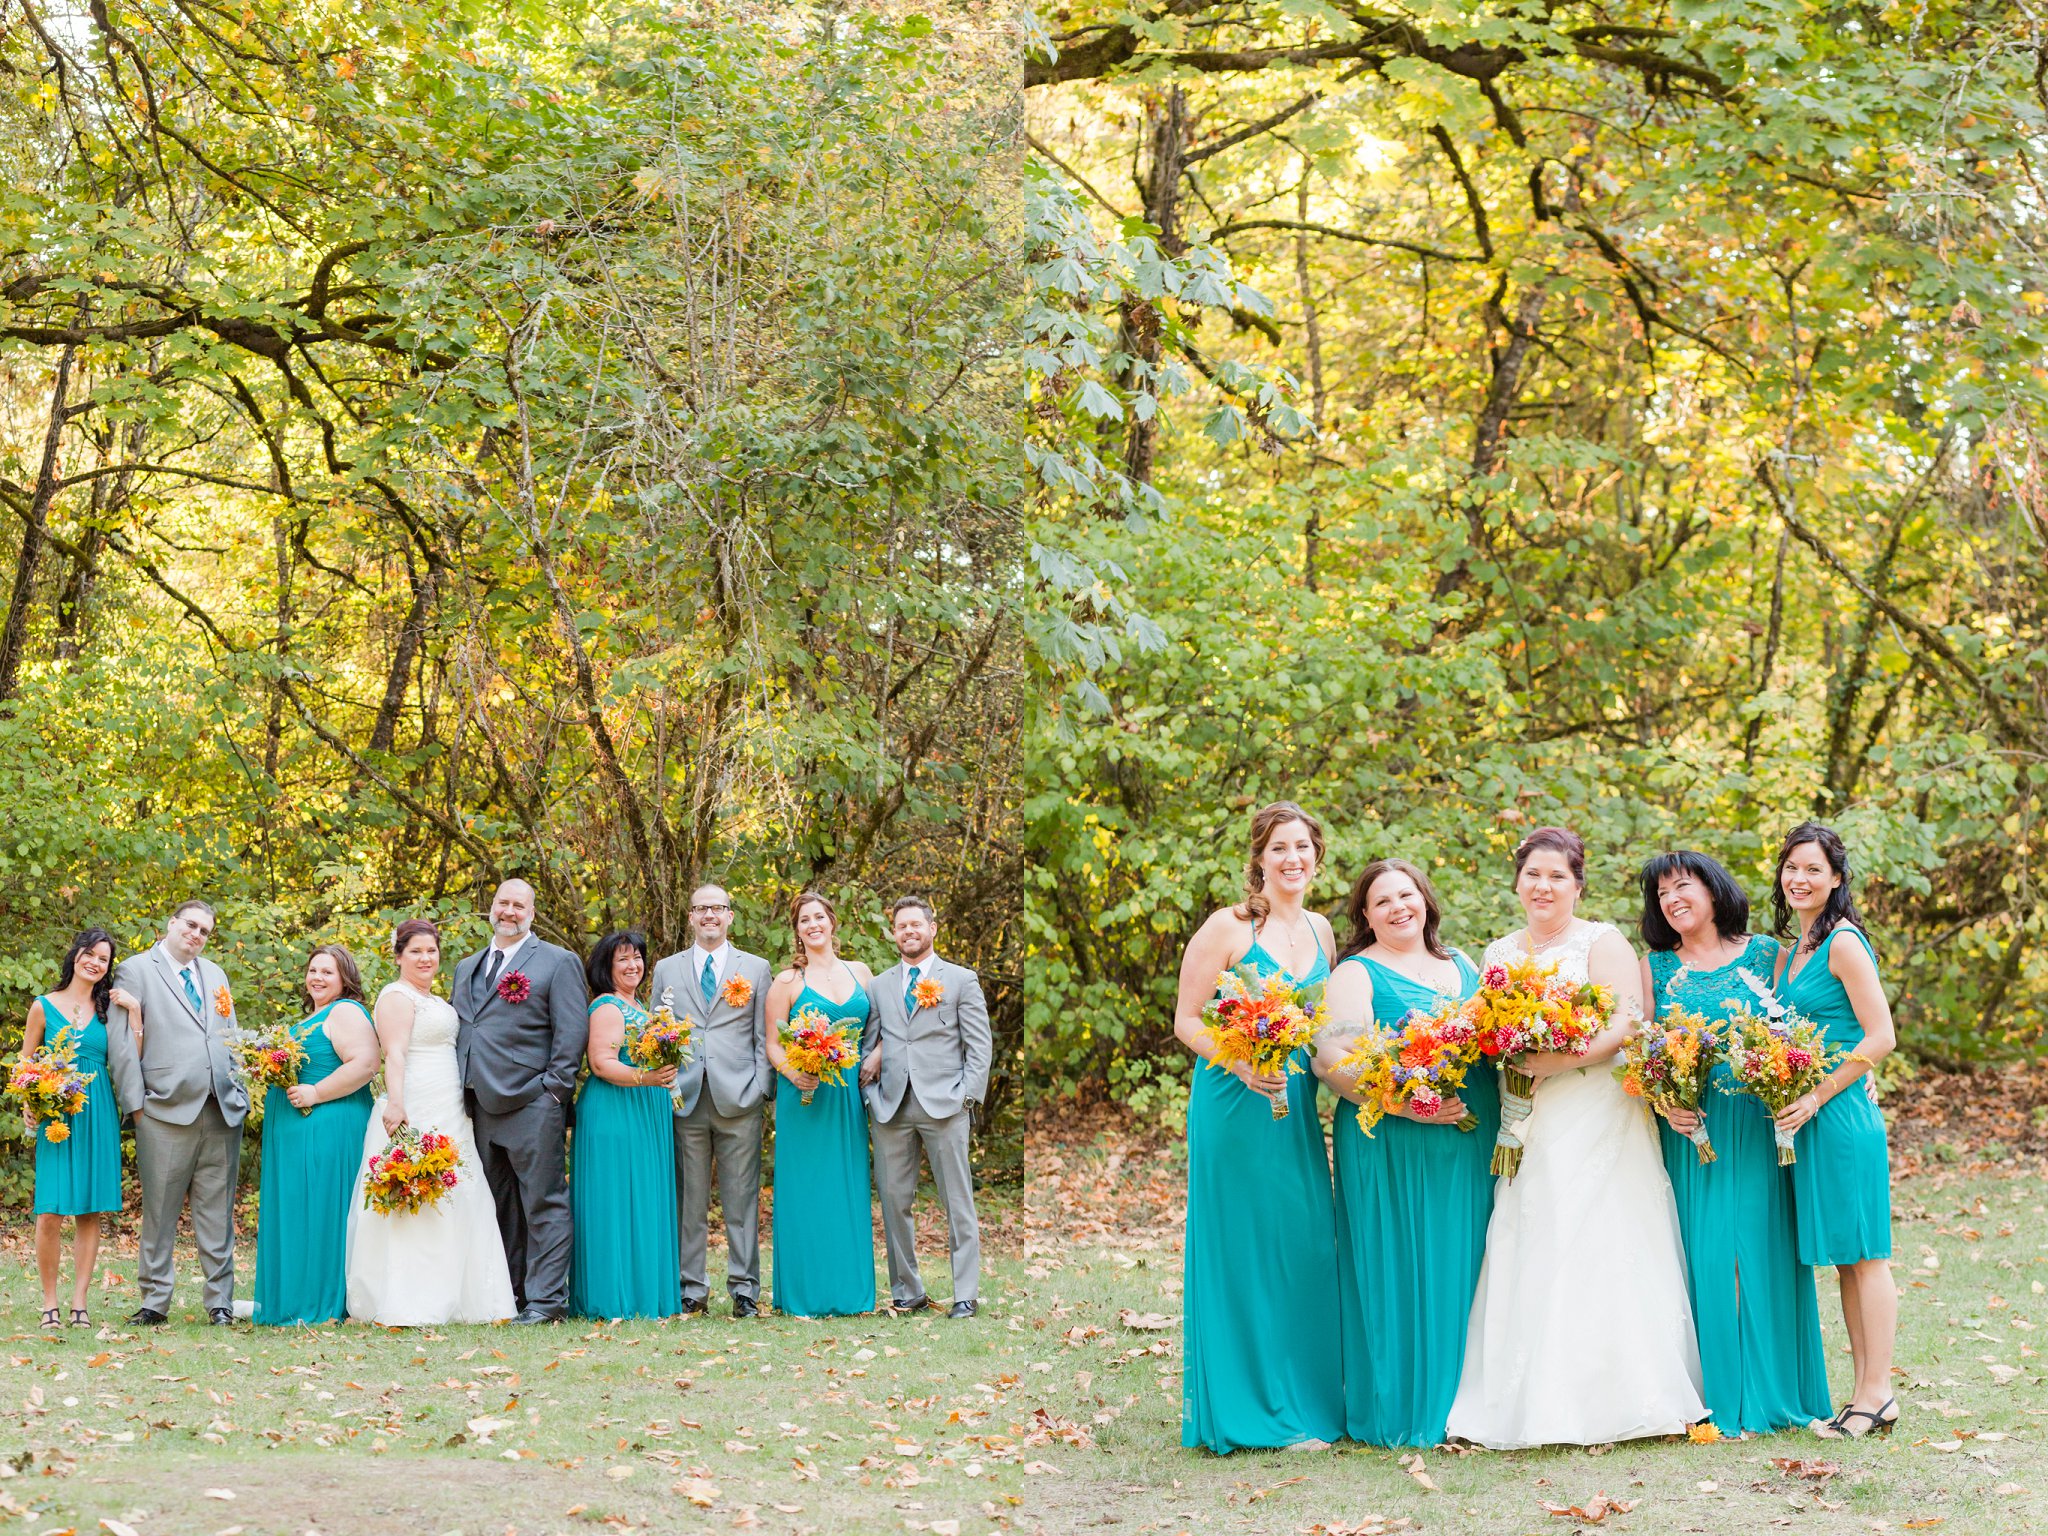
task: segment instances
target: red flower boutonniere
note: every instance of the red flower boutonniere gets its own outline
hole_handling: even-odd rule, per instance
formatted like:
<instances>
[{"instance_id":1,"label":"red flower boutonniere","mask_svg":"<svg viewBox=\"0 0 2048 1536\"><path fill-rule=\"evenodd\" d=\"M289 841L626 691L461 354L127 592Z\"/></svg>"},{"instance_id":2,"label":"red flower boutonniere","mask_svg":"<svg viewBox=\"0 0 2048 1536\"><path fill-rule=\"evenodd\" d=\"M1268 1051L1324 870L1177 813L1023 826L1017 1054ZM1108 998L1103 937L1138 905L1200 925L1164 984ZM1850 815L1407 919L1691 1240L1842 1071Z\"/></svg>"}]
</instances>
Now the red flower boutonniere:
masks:
<instances>
[{"instance_id":1,"label":"red flower boutonniere","mask_svg":"<svg viewBox=\"0 0 2048 1536\"><path fill-rule=\"evenodd\" d=\"M720 988L719 995L722 1001L733 1007L745 1007L753 998L753 989L751 984L743 975L735 974L727 979Z\"/></svg>"},{"instance_id":2,"label":"red flower boutonniere","mask_svg":"<svg viewBox=\"0 0 2048 1536\"><path fill-rule=\"evenodd\" d=\"M216 989L213 999L214 1010L218 1016L224 1019L232 1017L233 1007L229 989L224 985Z\"/></svg>"},{"instance_id":3,"label":"red flower boutonniere","mask_svg":"<svg viewBox=\"0 0 2048 1536\"><path fill-rule=\"evenodd\" d=\"M503 977L496 988L497 994L508 1003L516 1004L525 1001L531 993L531 984L529 978L522 971L514 970Z\"/></svg>"},{"instance_id":4,"label":"red flower boutonniere","mask_svg":"<svg viewBox=\"0 0 2048 1536\"><path fill-rule=\"evenodd\" d=\"M928 977L918 981L914 989L914 998L919 1009L936 1007L943 999L943 986L937 979Z\"/></svg>"}]
</instances>

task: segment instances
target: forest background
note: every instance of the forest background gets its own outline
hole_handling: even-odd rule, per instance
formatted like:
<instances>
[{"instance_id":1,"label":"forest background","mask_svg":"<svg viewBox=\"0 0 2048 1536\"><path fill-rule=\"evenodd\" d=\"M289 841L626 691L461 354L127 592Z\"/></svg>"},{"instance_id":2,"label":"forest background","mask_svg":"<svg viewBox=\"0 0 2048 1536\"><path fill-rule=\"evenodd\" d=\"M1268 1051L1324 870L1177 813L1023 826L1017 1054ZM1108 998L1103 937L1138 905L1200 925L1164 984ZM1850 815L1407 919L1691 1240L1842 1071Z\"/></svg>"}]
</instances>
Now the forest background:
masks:
<instances>
[{"instance_id":1,"label":"forest background","mask_svg":"<svg viewBox=\"0 0 2048 1536\"><path fill-rule=\"evenodd\" d=\"M659 954L687 943L686 898L700 880L727 885L740 909L735 941L785 963L790 898L815 887L838 901L846 949L881 970L894 961L883 904L906 890L934 899L944 953L983 971L999 1045L980 1157L985 1177L1015 1177L1022 843L1015 790L1025 684L1014 328L1023 241L1014 31L963 6L940 16L762 5L121 3L28 0L0 29L0 501L9 598L0 637L0 1004L13 1030L80 925L104 924L128 951L152 942L176 899L205 895L246 1024L297 1017L305 951L338 938L383 982L393 921L428 913L448 924L447 963L484 938L480 908L504 873L537 885L540 933L581 951L611 927L642 926ZM16 1145L5 1193L26 1197L25 1145Z\"/></svg>"},{"instance_id":2,"label":"forest background","mask_svg":"<svg viewBox=\"0 0 2048 1536\"><path fill-rule=\"evenodd\" d=\"M1633 928L1633 873L1651 853L1689 845L1727 861L1768 920L1771 859L1786 828L1817 815L1845 833L1905 1049L1892 1074L2009 1062L2039 1049L2048 976L2043 797L2048 787L2048 590L2042 337L2048 332L2048 36L2038 7L2000 3L1606 3L1080 2L1049 9L1025 65L1045 344L1034 355L1042 491L1033 548L1058 610L1023 808L1034 850L1027 1032L1046 1089L1177 1119L1187 1065L1168 1028L1180 948L1205 914L1240 893L1248 811L1283 796L1321 816L1332 842L1315 903L1339 916L1349 880L1373 857L1403 854L1433 872L1450 941L1473 950L1514 926L1509 851L1532 824L1574 825L1592 847L1584 912Z\"/></svg>"}]
</instances>

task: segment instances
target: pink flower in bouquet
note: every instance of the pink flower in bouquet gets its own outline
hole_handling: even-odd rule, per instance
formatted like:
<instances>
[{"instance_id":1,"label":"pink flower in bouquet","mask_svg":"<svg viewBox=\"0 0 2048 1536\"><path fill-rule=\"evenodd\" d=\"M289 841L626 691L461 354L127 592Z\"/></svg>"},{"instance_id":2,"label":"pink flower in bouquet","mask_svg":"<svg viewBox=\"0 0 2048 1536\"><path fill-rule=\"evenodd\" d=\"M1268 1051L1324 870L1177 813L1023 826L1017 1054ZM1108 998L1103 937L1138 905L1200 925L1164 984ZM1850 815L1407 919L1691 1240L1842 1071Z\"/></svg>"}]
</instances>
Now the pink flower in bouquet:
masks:
<instances>
[{"instance_id":1,"label":"pink flower in bouquet","mask_svg":"<svg viewBox=\"0 0 2048 1536\"><path fill-rule=\"evenodd\" d=\"M1508 985L1509 975L1506 967L1496 964L1486 968L1482 976L1482 982L1488 988L1498 990L1503 989Z\"/></svg>"}]
</instances>

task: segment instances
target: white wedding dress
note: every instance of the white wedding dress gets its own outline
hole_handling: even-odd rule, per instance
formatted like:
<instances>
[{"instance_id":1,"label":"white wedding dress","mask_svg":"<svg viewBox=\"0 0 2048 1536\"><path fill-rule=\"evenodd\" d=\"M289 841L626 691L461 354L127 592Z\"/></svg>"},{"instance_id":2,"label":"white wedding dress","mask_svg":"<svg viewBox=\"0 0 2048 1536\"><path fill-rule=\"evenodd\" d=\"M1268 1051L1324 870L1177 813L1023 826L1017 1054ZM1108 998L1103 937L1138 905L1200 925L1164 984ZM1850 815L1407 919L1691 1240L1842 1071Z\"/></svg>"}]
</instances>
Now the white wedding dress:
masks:
<instances>
[{"instance_id":1,"label":"white wedding dress","mask_svg":"<svg viewBox=\"0 0 2048 1536\"><path fill-rule=\"evenodd\" d=\"M457 1184L434 1204L416 1213L386 1215L363 1208L362 1188L369 1161L389 1144L382 1120L385 1098L378 1097L368 1127L347 1230L347 1308L350 1318L390 1326L493 1322L515 1315L514 1296L491 1193L486 1182L463 1099L455 1048L459 1018L450 1003L400 981L385 988L379 999L397 992L414 1003L414 1020L405 1062L404 1091L407 1122L420 1132L439 1131L454 1140L461 1159Z\"/></svg>"},{"instance_id":2,"label":"white wedding dress","mask_svg":"<svg viewBox=\"0 0 2048 1536\"><path fill-rule=\"evenodd\" d=\"M1499 1180L1469 1326L1461 1379L1448 1419L1447 1436L1498 1450L1554 1444L1590 1445L1683 1431L1706 1415L1696 1337L1686 1284L1676 1207L1654 1127L1641 1102L1626 1096L1605 1062L1537 1081L1531 1114L1519 1131L1525 1149L1516 1178ZM1537 957L1571 980L1586 980L1589 950L1610 925L1581 922L1563 945ZM1518 934L1489 945L1484 963L1509 963L1526 955Z\"/></svg>"}]
</instances>

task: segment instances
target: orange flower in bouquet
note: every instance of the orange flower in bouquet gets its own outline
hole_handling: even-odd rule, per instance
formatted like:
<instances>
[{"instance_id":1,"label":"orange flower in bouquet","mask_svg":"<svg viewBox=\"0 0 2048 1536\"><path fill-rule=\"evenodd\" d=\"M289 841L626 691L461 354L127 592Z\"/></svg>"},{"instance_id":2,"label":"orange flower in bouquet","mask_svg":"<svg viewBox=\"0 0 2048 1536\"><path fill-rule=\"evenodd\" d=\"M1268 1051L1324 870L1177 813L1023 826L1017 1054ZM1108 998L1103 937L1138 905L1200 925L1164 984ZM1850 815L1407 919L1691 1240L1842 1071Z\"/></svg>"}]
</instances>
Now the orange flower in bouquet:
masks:
<instances>
[{"instance_id":1,"label":"orange flower in bouquet","mask_svg":"<svg viewBox=\"0 0 2048 1536\"><path fill-rule=\"evenodd\" d=\"M6 1096L16 1102L47 1141L60 1144L71 1136L70 1119L85 1108L89 1085L98 1074L78 1071L70 1028L65 1028L28 1058L11 1064L5 1086Z\"/></svg>"},{"instance_id":2,"label":"orange flower in bouquet","mask_svg":"<svg viewBox=\"0 0 2048 1536\"><path fill-rule=\"evenodd\" d=\"M782 1036L786 1061L794 1069L836 1086L844 1084L846 1072L858 1065L858 1045L849 1027L843 1023L836 1023L816 1008L804 1008L790 1020ZM815 1092L815 1088L801 1091L801 1104L810 1105Z\"/></svg>"},{"instance_id":3,"label":"orange flower in bouquet","mask_svg":"<svg viewBox=\"0 0 2048 1536\"><path fill-rule=\"evenodd\" d=\"M1313 1045L1319 1030L1323 986L1298 987L1279 971L1262 977L1254 966L1241 964L1219 975L1217 997L1203 1009L1201 1017L1212 1045L1209 1066L1227 1068L1241 1061L1260 1074L1285 1076L1302 1070L1294 1053ZM1284 1119L1290 1111L1283 1097L1271 1100L1272 1118Z\"/></svg>"}]
</instances>

